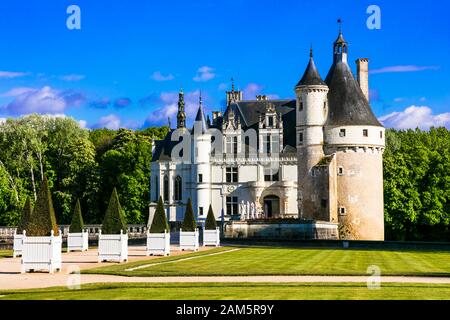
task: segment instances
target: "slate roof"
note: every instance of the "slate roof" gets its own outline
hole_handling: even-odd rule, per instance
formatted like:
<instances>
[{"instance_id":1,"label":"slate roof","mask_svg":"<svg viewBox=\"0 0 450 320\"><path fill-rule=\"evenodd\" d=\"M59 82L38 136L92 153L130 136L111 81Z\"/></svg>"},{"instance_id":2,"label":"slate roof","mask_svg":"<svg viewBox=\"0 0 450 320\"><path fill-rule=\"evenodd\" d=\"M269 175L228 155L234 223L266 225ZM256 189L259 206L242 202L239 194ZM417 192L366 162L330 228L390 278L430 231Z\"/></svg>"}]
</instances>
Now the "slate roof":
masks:
<instances>
[{"instance_id":1,"label":"slate roof","mask_svg":"<svg viewBox=\"0 0 450 320\"><path fill-rule=\"evenodd\" d=\"M351 125L361 125L382 126L372 111L368 101L362 91L358 83L355 79L347 63L343 62L337 62L332 65L325 81L329 88L328 100L329 104L329 111L326 125L332 126Z\"/></svg>"},{"instance_id":2,"label":"slate roof","mask_svg":"<svg viewBox=\"0 0 450 320\"><path fill-rule=\"evenodd\" d=\"M325 83L320 76L313 59L313 57L310 57L310 60L306 69L301 79L297 84L296 87L307 85L326 85Z\"/></svg>"}]
</instances>

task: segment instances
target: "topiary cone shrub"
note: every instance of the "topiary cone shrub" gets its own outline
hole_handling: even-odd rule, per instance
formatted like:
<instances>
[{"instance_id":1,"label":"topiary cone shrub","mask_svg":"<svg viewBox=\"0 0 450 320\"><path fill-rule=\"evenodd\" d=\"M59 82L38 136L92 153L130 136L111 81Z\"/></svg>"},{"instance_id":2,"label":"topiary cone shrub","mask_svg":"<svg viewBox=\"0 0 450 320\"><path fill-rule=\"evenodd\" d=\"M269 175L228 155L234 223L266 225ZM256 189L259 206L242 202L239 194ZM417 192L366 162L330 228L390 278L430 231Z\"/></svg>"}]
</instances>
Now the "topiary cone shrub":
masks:
<instances>
[{"instance_id":1,"label":"topiary cone shrub","mask_svg":"<svg viewBox=\"0 0 450 320\"><path fill-rule=\"evenodd\" d=\"M78 198L77 200L74 209L71 223L69 227L69 232L72 233L83 233L84 223L82 216L80 203Z\"/></svg>"},{"instance_id":2,"label":"topiary cone shrub","mask_svg":"<svg viewBox=\"0 0 450 320\"><path fill-rule=\"evenodd\" d=\"M205 224L205 230L216 230L217 226L216 220L213 211L212 207L210 204Z\"/></svg>"},{"instance_id":3,"label":"topiary cone shrub","mask_svg":"<svg viewBox=\"0 0 450 320\"><path fill-rule=\"evenodd\" d=\"M28 224L33 210L31 202L30 197L27 197L24 207L23 207L21 219L18 225L16 233L18 234L22 234L24 229L25 231L26 229Z\"/></svg>"},{"instance_id":4,"label":"topiary cone shrub","mask_svg":"<svg viewBox=\"0 0 450 320\"><path fill-rule=\"evenodd\" d=\"M170 230L166 216L163 203L162 197L160 195L157 205L153 219L150 229L149 233L162 233L169 232Z\"/></svg>"},{"instance_id":5,"label":"topiary cone shrub","mask_svg":"<svg viewBox=\"0 0 450 320\"><path fill-rule=\"evenodd\" d=\"M122 229L123 234L127 233L127 227L124 215L120 205L119 200L117 193L116 188L114 188L110 199L108 207L106 211L102 226L102 234L120 234Z\"/></svg>"},{"instance_id":6,"label":"topiary cone shrub","mask_svg":"<svg viewBox=\"0 0 450 320\"><path fill-rule=\"evenodd\" d=\"M191 199L189 198L187 203L186 210L184 218L181 229L183 230L181 231L194 232L197 226L196 225L194 214L192 206Z\"/></svg>"},{"instance_id":7,"label":"topiary cone shrub","mask_svg":"<svg viewBox=\"0 0 450 320\"><path fill-rule=\"evenodd\" d=\"M48 183L46 176L45 175L40 187L33 213L30 217L29 221L26 227L26 236L51 236L51 229L54 233L54 236L58 236L59 232L57 224L53 205L51 195L49 188Z\"/></svg>"}]
</instances>

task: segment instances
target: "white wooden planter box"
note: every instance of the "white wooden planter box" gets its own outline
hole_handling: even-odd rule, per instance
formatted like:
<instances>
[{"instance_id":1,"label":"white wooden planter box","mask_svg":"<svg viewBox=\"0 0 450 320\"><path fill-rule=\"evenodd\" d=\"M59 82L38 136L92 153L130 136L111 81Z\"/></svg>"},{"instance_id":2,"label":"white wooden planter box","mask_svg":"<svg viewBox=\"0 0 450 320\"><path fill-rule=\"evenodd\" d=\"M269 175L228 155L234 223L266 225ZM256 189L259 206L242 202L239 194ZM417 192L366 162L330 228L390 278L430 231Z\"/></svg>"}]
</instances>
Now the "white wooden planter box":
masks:
<instances>
[{"instance_id":1,"label":"white wooden planter box","mask_svg":"<svg viewBox=\"0 0 450 320\"><path fill-rule=\"evenodd\" d=\"M220 231L218 227L214 230L208 230L204 229L203 232L203 246L214 246L219 247L220 245Z\"/></svg>"},{"instance_id":2,"label":"white wooden planter box","mask_svg":"<svg viewBox=\"0 0 450 320\"><path fill-rule=\"evenodd\" d=\"M37 237L27 237L24 231L23 238L22 256L21 267L21 272L24 273L28 271L46 270L50 273L52 273L56 270L61 271L61 266L62 236L60 231L58 236L54 236L53 229L51 232L51 236Z\"/></svg>"},{"instance_id":3,"label":"white wooden planter box","mask_svg":"<svg viewBox=\"0 0 450 320\"><path fill-rule=\"evenodd\" d=\"M101 231L99 232L98 251L98 262L107 261L115 261L122 262L128 259L128 234L123 234L121 229L121 234L102 234Z\"/></svg>"},{"instance_id":4,"label":"white wooden planter box","mask_svg":"<svg viewBox=\"0 0 450 320\"><path fill-rule=\"evenodd\" d=\"M23 234L17 234L15 231L14 235L13 244L13 258L15 258L22 255L23 239Z\"/></svg>"},{"instance_id":5,"label":"white wooden planter box","mask_svg":"<svg viewBox=\"0 0 450 320\"><path fill-rule=\"evenodd\" d=\"M79 233L68 233L67 242L67 252L74 251L87 251L88 249L88 233L89 232L86 231Z\"/></svg>"},{"instance_id":6,"label":"white wooden planter box","mask_svg":"<svg viewBox=\"0 0 450 320\"><path fill-rule=\"evenodd\" d=\"M196 230L192 232L186 231L182 231L180 228L180 250L189 250L198 251L199 247L199 233L198 229L194 229Z\"/></svg>"},{"instance_id":7,"label":"white wooden planter box","mask_svg":"<svg viewBox=\"0 0 450 320\"><path fill-rule=\"evenodd\" d=\"M169 232L161 233L150 233L148 230L147 235L147 250L146 254L149 255L161 255L166 256L170 255L170 234Z\"/></svg>"}]
</instances>

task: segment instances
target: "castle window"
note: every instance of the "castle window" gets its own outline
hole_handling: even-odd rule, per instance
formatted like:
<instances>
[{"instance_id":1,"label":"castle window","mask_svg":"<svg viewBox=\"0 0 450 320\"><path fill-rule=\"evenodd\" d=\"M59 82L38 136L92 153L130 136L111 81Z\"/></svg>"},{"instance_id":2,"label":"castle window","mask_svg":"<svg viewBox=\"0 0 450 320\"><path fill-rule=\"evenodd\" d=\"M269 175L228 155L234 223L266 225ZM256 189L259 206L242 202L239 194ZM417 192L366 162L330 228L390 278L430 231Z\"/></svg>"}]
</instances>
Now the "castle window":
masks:
<instances>
[{"instance_id":1,"label":"castle window","mask_svg":"<svg viewBox=\"0 0 450 320\"><path fill-rule=\"evenodd\" d=\"M158 176L155 176L155 201L158 201L159 197L159 189L160 187L158 181Z\"/></svg>"},{"instance_id":2,"label":"castle window","mask_svg":"<svg viewBox=\"0 0 450 320\"><path fill-rule=\"evenodd\" d=\"M238 167L227 167L226 170L226 182L232 183L237 182L238 182Z\"/></svg>"},{"instance_id":3,"label":"castle window","mask_svg":"<svg viewBox=\"0 0 450 320\"><path fill-rule=\"evenodd\" d=\"M299 102L299 111L303 111L303 102Z\"/></svg>"},{"instance_id":4,"label":"castle window","mask_svg":"<svg viewBox=\"0 0 450 320\"><path fill-rule=\"evenodd\" d=\"M339 214L342 215L346 215L346 208L344 207L339 207Z\"/></svg>"},{"instance_id":5,"label":"castle window","mask_svg":"<svg viewBox=\"0 0 450 320\"><path fill-rule=\"evenodd\" d=\"M325 101L324 101L324 108L325 110L327 106L327 102Z\"/></svg>"},{"instance_id":6,"label":"castle window","mask_svg":"<svg viewBox=\"0 0 450 320\"><path fill-rule=\"evenodd\" d=\"M321 199L321 207L323 208L327 208L327 199Z\"/></svg>"},{"instance_id":7,"label":"castle window","mask_svg":"<svg viewBox=\"0 0 450 320\"><path fill-rule=\"evenodd\" d=\"M339 176L343 176L344 174L344 168L342 167L338 167L338 174Z\"/></svg>"},{"instance_id":8,"label":"castle window","mask_svg":"<svg viewBox=\"0 0 450 320\"><path fill-rule=\"evenodd\" d=\"M249 158L250 148L250 137L246 136L244 142L245 154L245 158Z\"/></svg>"},{"instance_id":9,"label":"castle window","mask_svg":"<svg viewBox=\"0 0 450 320\"><path fill-rule=\"evenodd\" d=\"M383 133L384 132L380 131L380 138L383 138Z\"/></svg>"},{"instance_id":10,"label":"castle window","mask_svg":"<svg viewBox=\"0 0 450 320\"><path fill-rule=\"evenodd\" d=\"M303 143L304 137L303 132L299 132L299 145L303 145Z\"/></svg>"},{"instance_id":11,"label":"castle window","mask_svg":"<svg viewBox=\"0 0 450 320\"><path fill-rule=\"evenodd\" d=\"M269 127L273 127L274 123L274 118L272 117L268 117L268 125Z\"/></svg>"},{"instance_id":12,"label":"castle window","mask_svg":"<svg viewBox=\"0 0 450 320\"><path fill-rule=\"evenodd\" d=\"M226 153L229 154L237 154L237 149L238 145L237 136L230 136L226 137Z\"/></svg>"},{"instance_id":13,"label":"castle window","mask_svg":"<svg viewBox=\"0 0 450 320\"><path fill-rule=\"evenodd\" d=\"M239 213L238 210L238 197L231 196L227 196L229 197L226 197L226 210L227 215L236 215Z\"/></svg>"},{"instance_id":14,"label":"castle window","mask_svg":"<svg viewBox=\"0 0 450 320\"><path fill-rule=\"evenodd\" d=\"M279 168L265 168L264 171L264 181L269 182L279 181Z\"/></svg>"},{"instance_id":15,"label":"castle window","mask_svg":"<svg viewBox=\"0 0 450 320\"><path fill-rule=\"evenodd\" d=\"M345 137L346 135L346 129L340 129L339 137L340 136L341 137Z\"/></svg>"},{"instance_id":16,"label":"castle window","mask_svg":"<svg viewBox=\"0 0 450 320\"><path fill-rule=\"evenodd\" d=\"M182 180L180 176L177 176L174 181L174 200L178 201L182 200Z\"/></svg>"},{"instance_id":17,"label":"castle window","mask_svg":"<svg viewBox=\"0 0 450 320\"><path fill-rule=\"evenodd\" d=\"M363 129L363 135L364 137L368 137L368 129Z\"/></svg>"},{"instance_id":18,"label":"castle window","mask_svg":"<svg viewBox=\"0 0 450 320\"><path fill-rule=\"evenodd\" d=\"M203 211L203 207L199 207L199 216L202 216L204 214Z\"/></svg>"},{"instance_id":19,"label":"castle window","mask_svg":"<svg viewBox=\"0 0 450 320\"><path fill-rule=\"evenodd\" d=\"M198 182L201 183L203 182L203 175L202 174L198 174Z\"/></svg>"},{"instance_id":20,"label":"castle window","mask_svg":"<svg viewBox=\"0 0 450 320\"><path fill-rule=\"evenodd\" d=\"M163 200L166 202L170 201L169 200L169 180L167 175L164 176L163 185Z\"/></svg>"},{"instance_id":21,"label":"castle window","mask_svg":"<svg viewBox=\"0 0 450 320\"><path fill-rule=\"evenodd\" d=\"M311 172L311 176L314 177L318 176L318 172L317 168L313 167L310 172Z\"/></svg>"}]
</instances>

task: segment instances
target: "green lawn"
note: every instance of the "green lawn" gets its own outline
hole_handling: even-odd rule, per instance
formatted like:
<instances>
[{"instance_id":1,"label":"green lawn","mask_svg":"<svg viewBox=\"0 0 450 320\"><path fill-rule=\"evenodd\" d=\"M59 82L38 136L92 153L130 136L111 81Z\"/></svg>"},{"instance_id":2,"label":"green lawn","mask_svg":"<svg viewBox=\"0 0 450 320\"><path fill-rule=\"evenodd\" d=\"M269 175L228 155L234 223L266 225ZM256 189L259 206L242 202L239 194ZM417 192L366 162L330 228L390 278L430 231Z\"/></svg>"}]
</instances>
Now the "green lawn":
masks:
<instances>
[{"instance_id":1,"label":"green lawn","mask_svg":"<svg viewBox=\"0 0 450 320\"><path fill-rule=\"evenodd\" d=\"M433 300L450 299L450 285L441 285L384 283L379 290L369 290L365 284L351 283L334 284L326 283L291 283L287 284L279 283L210 283L192 284L188 283L154 284L132 283L116 284L94 284L84 285L78 290L70 290L64 287L58 287L46 289L39 289L12 291L0 291L0 300L5 299L58 299L65 300L74 299L85 300L116 299L124 300L129 299L171 300L196 299L218 300L223 299L242 299L265 300L273 299L280 300L294 299L299 300L324 300L339 299L346 300L369 299L428 299Z\"/></svg>"},{"instance_id":2,"label":"green lawn","mask_svg":"<svg viewBox=\"0 0 450 320\"><path fill-rule=\"evenodd\" d=\"M11 250L0 250L0 258L11 257L12 257L13 253L13 251Z\"/></svg>"},{"instance_id":3,"label":"green lawn","mask_svg":"<svg viewBox=\"0 0 450 320\"><path fill-rule=\"evenodd\" d=\"M200 276L223 275L367 275L367 269L371 264L379 267L382 275L416 275L439 276L450 276L450 252L436 251L405 250L401 251L387 250L333 249L323 249L248 247L239 248L239 250L215 255L209 255L216 252L233 249L232 247L224 247L209 251L174 257L161 258L152 260L97 268L83 271L83 273L93 273L112 274L130 276ZM125 269L146 264L155 264L145 268L132 271L125 271ZM184 261L177 261L194 256L199 256L193 259Z\"/></svg>"}]
</instances>

